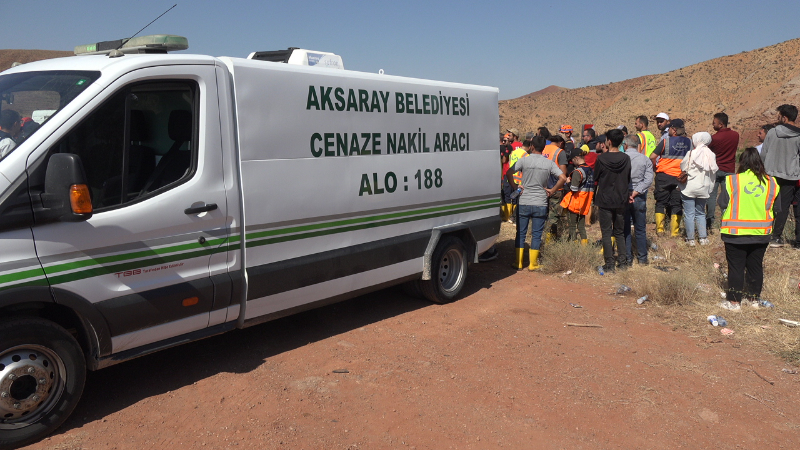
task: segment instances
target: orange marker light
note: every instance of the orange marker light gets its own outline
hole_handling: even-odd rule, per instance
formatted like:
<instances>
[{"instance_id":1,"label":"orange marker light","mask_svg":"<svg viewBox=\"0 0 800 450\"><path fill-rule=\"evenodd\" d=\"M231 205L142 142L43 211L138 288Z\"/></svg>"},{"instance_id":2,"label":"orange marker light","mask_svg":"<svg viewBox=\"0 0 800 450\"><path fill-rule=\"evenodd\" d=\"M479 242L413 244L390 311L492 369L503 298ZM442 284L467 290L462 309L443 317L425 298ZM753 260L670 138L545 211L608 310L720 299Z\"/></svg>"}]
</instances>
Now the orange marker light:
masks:
<instances>
[{"instance_id":1,"label":"orange marker light","mask_svg":"<svg viewBox=\"0 0 800 450\"><path fill-rule=\"evenodd\" d=\"M86 184L75 184L70 187L70 200L72 212L76 214L91 214L93 210L90 193Z\"/></svg>"},{"instance_id":2,"label":"orange marker light","mask_svg":"<svg viewBox=\"0 0 800 450\"><path fill-rule=\"evenodd\" d=\"M193 297L189 298L183 299L182 304L184 307L191 306L198 304L200 298L196 297Z\"/></svg>"}]
</instances>

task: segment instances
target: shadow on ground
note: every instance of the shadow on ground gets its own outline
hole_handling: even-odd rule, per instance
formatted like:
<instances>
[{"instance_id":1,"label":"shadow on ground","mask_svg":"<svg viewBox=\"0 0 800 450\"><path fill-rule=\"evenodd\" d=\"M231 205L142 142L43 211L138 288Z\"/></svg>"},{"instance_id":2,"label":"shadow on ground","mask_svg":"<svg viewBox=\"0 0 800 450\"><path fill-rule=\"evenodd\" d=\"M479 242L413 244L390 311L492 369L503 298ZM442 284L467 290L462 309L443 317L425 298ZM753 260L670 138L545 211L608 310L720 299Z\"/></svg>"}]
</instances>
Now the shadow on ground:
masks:
<instances>
[{"instance_id":1,"label":"shadow on ground","mask_svg":"<svg viewBox=\"0 0 800 450\"><path fill-rule=\"evenodd\" d=\"M339 334L422 308L438 308L429 302L407 296L398 286L255 326L168 349L89 374L83 396L74 413L59 430L59 434L103 418L149 397L176 390L219 373L246 373L257 368L268 358ZM507 241L498 243L500 255L495 261L471 265L467 283L462 291L461 298L483 289L491 287L493 283L516 272L510 267L513 242Z\"/></svg>"}]
</instances>

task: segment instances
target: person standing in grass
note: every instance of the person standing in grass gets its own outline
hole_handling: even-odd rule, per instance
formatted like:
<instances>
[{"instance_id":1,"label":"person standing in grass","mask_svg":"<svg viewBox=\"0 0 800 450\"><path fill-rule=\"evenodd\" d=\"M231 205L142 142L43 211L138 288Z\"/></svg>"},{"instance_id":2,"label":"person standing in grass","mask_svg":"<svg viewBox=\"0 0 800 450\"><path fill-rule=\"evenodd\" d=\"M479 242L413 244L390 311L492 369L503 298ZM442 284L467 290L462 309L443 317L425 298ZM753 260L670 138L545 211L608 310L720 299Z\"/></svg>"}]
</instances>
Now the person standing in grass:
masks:
<instances>
[{"instance_id":1,"label":"person standing in grass","mask_svg":"<svg viewBox=\"0 0 800 450\"><path fill-rule=\"evenodd\" d=\"M588 245L588 238L585 227L586 217L590 210L594 193L594 189L593 170L585 163L584 152L579 149L573 149L570 160L575 168L568 177L569 189L563 198L560 205L566 213L568 228L569 241L575 240L579 232L582 245Z\"/></svg>"},{"instance_id":2,"label":"person standing in grass","mask_svg":"<svg viewBox=\"0 0 800 450\"><path fill-rule=\"evenodd\" d=\"M624 139L623 131L614 128L606 133L606 142L607 151L599 155L595 164L594 175L597 182L596 192L594 201L599 210L598 214L600 224L605 264L603 268L607 272L613 272L616 268L614 253L614 245L616 244L620 268L627 268L627 256L622 246L625 242L623 231L625 211L628 205L629 195L628 191L631 179L631 158L618 150ZM613 234L615 244L611 243Z\"/></svg>"},{"instance_id":3,"label":"person standing in grass","mask_svg":"<svg viewBox=\"0 0 800 450\"><path fill-rule=\"evenodd\" d=\"M727 176L718 198L718 204L724 211L721 221L720 235L725 247L728 270L728 287L725 301L719 306L732 311L739 311L744 296L758 304L763 284L763 259L770 240L774 222L773 211L778 214L782 205L775 201L779 194L781 187L774 178L767 174L758 152L755 148L749 147L739 156L739 167L736 174Z\"/></svg>"},{"instance_id":4,"label":"person standing in grass","mask_svg":"<svg viewBox=\"0 0 800 450\"><path fill-rule=\"evenodd\" d=\"M520 271L523 267L524 249L529 222L531 226L531 242L529 256L529 270L533 271L539 268L538 259L541 244L541 240L548 214L548 199L564 185L566 177L557 164L541 155L546 143L545 138L538 135L529 140L524 140L523 147L529 152L529 156L517 159L506 173L506 179L515 192L521 184L523 190L518 198L519 202L517 208L517 232L515 244L515 263L513 267ZM546 188L548 181L551 176L557 177L558 182L551 188ZM516 171L521 173L521 183L517 182L514 175Z\"/></svg>"},{"instance_id":5,"label":"person standing in grass","mask_svg":"<svg viewBox=\"0 0 800 450\"><path fill-rule=\"evenodd\" d=\"M653 181L654 175L652 164L648 157L639 150L641 143L640 139L641 133L627 135L623 142L625 149L625 154L631 159L631 184L629 188L629 197L625 215L623 230L625 238L625 242L628 266L633 264L633 240L631 234L631 224L634 228L635 242L638 263L648 265L648 253L646 231L646 225L647 205L646 201L647 193Z\"/></svg>"},{"instance_id":6,"label":"person standing in grass","mask_svg":"<svg viewBox=\"0 0 800 450\"><path fill-rule=\"evenodd\" d=\"M664 233L667 217L670 218L669 226L670 234L673 238L679 235L680 220L683 213L682 201L678 187L679 183L677 178L681 173L681 162L692 147L692 140L686 136L684 121L680 119L671 119L668 131L668 136L660 141L650 157L656 168L654 197L656 201L655 209L656 227L657 233Z\"/></svg>"},{"instance_id":7,"label":"person standing in grass","mask_svg":"<svg viewBox=\"0 0 800 450\"><path fill-rule=\"evenodd\" d=\"M683 204L684 218L687 245L695 247L695 225L696 223L700 245L708 245L706 222L706 204L709 198L713 196L712 192L715 186L715 182L719 169L716 163L716 156L708 146L712 141L711 135L706 132L698 132L691 137L694 147L680 163L681 170L687 174L686 181L679 184L680 193Z\"/></svg>"},{"instance_id":8,"label":"person standing in grass","mask_svg":"<svg viewBox=\"0 0 800 450\"><path fill-rule=\"evenodd\" d=\"M726 177L734 173L736 154L740 138L739 133L729 128L728 127L728 115L723 112L715 113L712 120L712 127L715 131L711 143L707 145L715 155L718 168L715 178L715 183L710 196L712 200L708 202L707 221L707 228L712 231L715 218L716 200L720 184L723 183Z\"/></svg>"},{"instance_id":9,"label":"person standing in grass","mask_svg":"<svg viewBox=\"0 0 800 450\"><path fill-rule=\"evenodd\" d=\"M782 247L784 243L783 234L784 228L789 212L789 207L798 188L797 183L800 178L800 129L796 122L798 115L798 108L792 105L785 104L777 107L780 123L766 134L761 151L761 156L767 173L775 178L781 189L777 202L780 206L780 212L776 214L772 239L770 243L770 247ZM795 226L795 248L800 248L800 226Z\"/></svg>"}]
</instances>

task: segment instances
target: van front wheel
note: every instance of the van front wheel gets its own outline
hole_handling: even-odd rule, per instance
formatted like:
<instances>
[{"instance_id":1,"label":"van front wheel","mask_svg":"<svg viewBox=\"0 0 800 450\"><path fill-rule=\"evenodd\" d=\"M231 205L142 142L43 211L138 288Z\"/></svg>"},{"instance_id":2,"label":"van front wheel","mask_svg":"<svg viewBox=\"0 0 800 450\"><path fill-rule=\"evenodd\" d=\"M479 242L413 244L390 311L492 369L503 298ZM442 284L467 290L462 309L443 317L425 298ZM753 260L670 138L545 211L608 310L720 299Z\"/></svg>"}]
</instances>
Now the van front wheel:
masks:
<instances>
[{"instance_id":1,"label":"van front wheel","mask_svg":"<svg viewBox=\"0 0 800 450\"><path fill-rule=\"evenodd\" d=\"M455 237L445 236L438 244L432 256L431 263L431 280L420 281L420 288L424 296L430 301L441 304L453 301L462 289L466 280L468 268L467 251L462 241Z\"/></svg>"},{"instance_id":2,"label":"van front wheel","mask_svg":"<svg viewBox=\"0 0 800 450\"><path fill-rule=\"evenodd\" d=\"M32 443L46 436L64 422L76 406L82 393L86 376L85 360L80 345L63 327L49 321L37 318L16 318L0 323L0 448L14 448Z\"/></svg>"}]
</instances>

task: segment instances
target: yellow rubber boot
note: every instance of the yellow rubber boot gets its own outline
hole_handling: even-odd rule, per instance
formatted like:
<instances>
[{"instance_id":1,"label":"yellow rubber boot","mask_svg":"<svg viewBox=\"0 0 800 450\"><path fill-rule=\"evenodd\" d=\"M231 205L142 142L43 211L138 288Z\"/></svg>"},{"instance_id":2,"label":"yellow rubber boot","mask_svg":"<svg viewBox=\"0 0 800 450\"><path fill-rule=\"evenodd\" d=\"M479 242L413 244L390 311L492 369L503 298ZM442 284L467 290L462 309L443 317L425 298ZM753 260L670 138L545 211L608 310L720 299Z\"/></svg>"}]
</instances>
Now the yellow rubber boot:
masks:
<instances>
[{"instance_id":1,"label":"yellow rubber boot","mask_svg":"<svg viewBox=\"0 0 800 450\"><path fill-rule=\"evenodd\" d=\"M587 246L588 244L588 239L581 239L581 245L583 246Z\"/></svg>"},{"instance_id":2,"label":"yellow rubber boot","mask_svg":"<svg viewBox=\"0 0 800 450\"><path fill-rule=\"evenodd\" d=\"M529 255L530 261L528 269L530 271L534 271L540 268L538 264L538 262L539 250L529 250Z\"/></svg>"},{"instance_id":3,"label":"yellow rubber boot","mask_svg":"<svg viewBox=\"0 0 800 450\"><path fill-rule=\"evenodd\" d=\"M655 213L656 231L658 233L664 233L665 231L665 227L666 215L663 213Z\"/></svg>"},{"instance_id":4,"label":"yellow rubber boot","mask_svg":"<svg viewBox=\"0 0 800 450\"><path fill-rule=\"evenodd\" d=\"M500 209L501 222L505 222L509 221L510 213L509 209L510 205L506 203L502 203Z\"/></svg>"},{"instance_id":5,"label":"yellow rubber boot","mask_svg":"<svg viewBox=\"0 0 800 450\"><path fill-rule=\"evenodd\" d=\"M524 249L522 248L515 248L515 264L512 264L512 267L520 271L523 267L523 263Z\"/></svg>"},{"instance_id":6,"label":"yellow rubber boot","mask_svg":"<svg viewBox=\"0 0 800 450\"><path fill-rule=\"evenodd\" d=\"M680 221L682 217L682 214L672 214L670 222L670 229L672 237L676 237L680 235Z\"/></svg>"}]
</instances>

